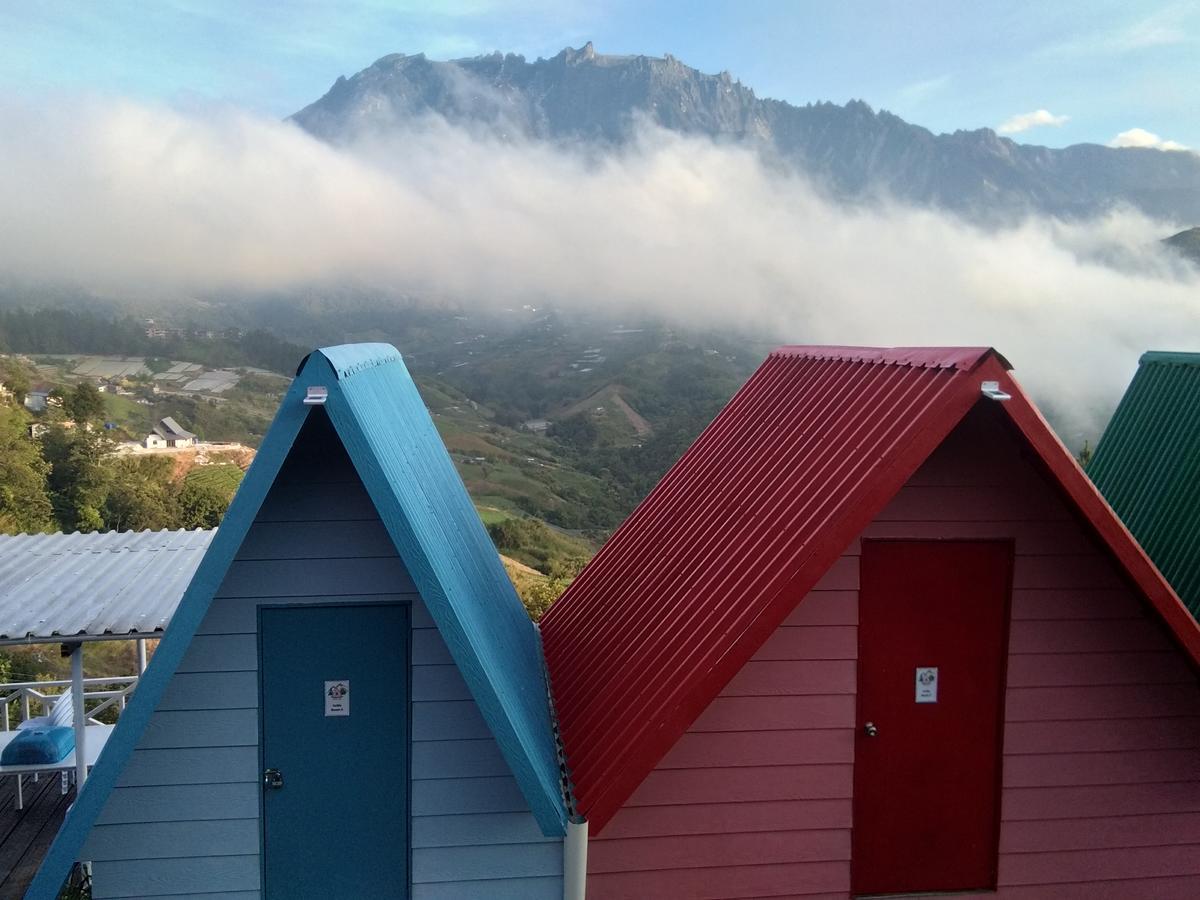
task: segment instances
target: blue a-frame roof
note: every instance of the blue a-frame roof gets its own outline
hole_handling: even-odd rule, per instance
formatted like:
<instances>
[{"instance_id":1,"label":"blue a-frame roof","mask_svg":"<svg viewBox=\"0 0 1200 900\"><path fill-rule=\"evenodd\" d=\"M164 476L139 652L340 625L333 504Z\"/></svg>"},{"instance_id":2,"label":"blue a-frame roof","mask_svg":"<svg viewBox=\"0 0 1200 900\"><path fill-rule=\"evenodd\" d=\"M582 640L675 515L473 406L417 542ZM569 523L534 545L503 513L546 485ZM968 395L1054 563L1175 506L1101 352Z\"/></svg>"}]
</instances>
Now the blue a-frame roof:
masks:
<instances>
[{"instance_id":1,"label":"blue a-frame roof","mask_svg":"<svg viewBox=\"0 0 1200 900\"><path fill-rule=\"evenodd\" d=\"M565 810L538 635L515 592L398 352L387 344L362 344L325 348L305 358L258 453L136 691L46 857L26 897L53 900L195 634L312 407L302 403L310 386L323 386L328 392L324 407L535 816L545 835L562 835L565 830Z\"/></svg>"}]
</instances>

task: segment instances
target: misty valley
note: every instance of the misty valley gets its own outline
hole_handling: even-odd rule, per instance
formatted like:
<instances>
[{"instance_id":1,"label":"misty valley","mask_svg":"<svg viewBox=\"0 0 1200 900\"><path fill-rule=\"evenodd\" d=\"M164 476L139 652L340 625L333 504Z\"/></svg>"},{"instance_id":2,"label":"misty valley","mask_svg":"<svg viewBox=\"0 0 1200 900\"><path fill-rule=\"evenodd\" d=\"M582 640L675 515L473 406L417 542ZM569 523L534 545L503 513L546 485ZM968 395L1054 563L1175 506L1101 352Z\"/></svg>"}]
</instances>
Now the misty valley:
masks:
<instances>
[{"instance_id":1,"label":"misty valley","mask_svg":"<svg viewBox=\"0 0 1200 900\"><path fill-rule=\"evenodd\" d=\"M337 21L308 4L263 27L256 7L170 5L132 12L122 2L60 24L46 11L0 12L0 30L22 34L0 72L0 780L16 789L0 806L0 898L546 898L976 895L1198 897L1200 594L1187 593L1200 525L1195 479L1200 413L1200 155L1189 146L1181 52L1200 40L1200 20L1186 9L1100 10L1093 28L1028 5L976 21L965 6L936 24L877 4L871 23L839 10L682 7L638 32L682 36L701 19L712 34L680 44L707 66L727 54L756 77L699 70L676 56L600 52L585 36L650 6L343 4ZM1085 71L1112 73L1155 52L1178 68L1105 85L1105 111L1080 100ZM38 84L4 92L4 72L38 58L58 60ZM1030 101L1028 71L1072 86ZM1013 48L1023 18L1037 19L1041 45ZM544 53L483 52L499 39Z\"/></svg>"},{"instance_id":2,"label":"misty valley","mask_svg":"<svg viewBox=\"0 0 1200 900\"><path fill-rule=\"evenodd\" d=\"M96 106L81 111L73 127L87 138L124 133L133 156L114 161L139 187L38 199L45 215L68 202L74 214L128 223L82 252L70 278L36 247L39 224L0 250L0 353L6 394L0 524L5 531L213 527L219 522L300 360L311 346L378 340L400 347L447 449L532 615L539 615L705 427L772 347L784 342L1001 343L1020 365L1068 447L1089 453L1127 375L1122 366L1079 363L1195 332L1200 229L1173 230L1168 222L1196 216L1200 167L1191 153L1084 147L1049 152L982 131L937 136L860 102L796 106L761 99L727 74L706 75L672 58L605 56L590 45L531 63L510 54L437 62L422 56L386 56L281 123L140 109L114 120ZM206 212L182 222L173 206L129 205L134 194L158 192L168 172L136 155L166 132L206 170L207 207L254 225L253 233L215 229ZM169 416L199 440L252 448L250 454L120 455ZM25 147L3 179L45 180ZM163 249L155 264L119 243L138 233ZM245 180L264 150L272 155L275 183ZM1132 303L1143 313L1120 330L1095 327ZM43 117L23 141L52 140L53 121ZM375 233L349 237L346 215L371 222ZM90 357L117 360L118 378L87 367ZM24 400L29 394L59 398L37 409ZM192 376L214 372L216 391Z\"/></svg>"}]
</instances>

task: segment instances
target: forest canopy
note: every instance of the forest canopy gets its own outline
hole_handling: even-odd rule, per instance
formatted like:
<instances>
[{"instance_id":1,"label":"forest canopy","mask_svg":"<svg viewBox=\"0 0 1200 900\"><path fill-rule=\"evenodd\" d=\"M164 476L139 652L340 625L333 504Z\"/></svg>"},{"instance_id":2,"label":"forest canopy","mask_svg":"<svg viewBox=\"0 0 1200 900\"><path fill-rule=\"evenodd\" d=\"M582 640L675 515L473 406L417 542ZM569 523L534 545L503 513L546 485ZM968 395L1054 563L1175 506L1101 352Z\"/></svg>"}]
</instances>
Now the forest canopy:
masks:
<instances>
[{"instance_id":1,"label":"forest canopy","mask_svg":"<svg viewBox=\"0 0 1200 900\"><path fill-rule=\"evenodd\" d=\"M100 426L104 406L94 402L92 385L82 384L64 398L63 407L73 418L47 421L35 438L32 433L33 417L20 407L0 404L0 533L10 534L55 531L82 531L213 528L218 525L241 479L241 469L231 464L204 466L185 471L172 456L118 456L112 453L113 443Z\"/></svg>"}]
</instances>

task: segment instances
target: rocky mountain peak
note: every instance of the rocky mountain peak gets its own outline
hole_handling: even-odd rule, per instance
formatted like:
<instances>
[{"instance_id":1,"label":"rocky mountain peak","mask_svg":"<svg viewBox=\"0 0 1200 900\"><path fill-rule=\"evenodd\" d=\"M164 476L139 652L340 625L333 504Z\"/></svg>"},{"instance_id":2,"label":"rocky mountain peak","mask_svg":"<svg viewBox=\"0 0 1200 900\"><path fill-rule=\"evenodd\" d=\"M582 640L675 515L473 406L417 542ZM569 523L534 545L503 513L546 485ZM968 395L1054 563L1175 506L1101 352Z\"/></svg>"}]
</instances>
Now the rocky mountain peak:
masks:
<instances>
[{"instance_id":1,"label":"rocky mountain peak","mask_svg":"<svg viewBox=\"0 0 1200 900\"><path fill-rule=\"evenodd\" d=\"M1149 150L1133 152L1086 144L1056 149L1019 144L987 127L938 135L856 98L843 105L820 101L802 106L758 97L728 73L704 74L672 56L599 54L590 40L579 48L566 47L553 58L528 62L522 55L498 53L450 61L431 61L423 54L385 56L351 78L339 78L326 95L291 117L299 126L335 144L351 141L364 131L407 127L431 114L476 128L493 127L506 139L546 140L574 144L614 145L628 141L641 121L684 134L752 144L807 175L831 195L849 200L889 196L909 202L945 207L981 219L1009 218L1036 211L1062 216L1092 214L1127 204L1159 217L1200 221L1200 154Z\"/></svg>"},{"instance_id":2,"label":"rocky mountain peak","mask_svg":"<svg viewBox=\"0 0 1200 900\"><path fill-rule=\"evenodd\" d=\"M556 58L561 58L568 64L582 64L596 61L597 55L593 43L589 40L582 47L575 49L568 47L563 49Z\"/></svg>"}]
</instances>

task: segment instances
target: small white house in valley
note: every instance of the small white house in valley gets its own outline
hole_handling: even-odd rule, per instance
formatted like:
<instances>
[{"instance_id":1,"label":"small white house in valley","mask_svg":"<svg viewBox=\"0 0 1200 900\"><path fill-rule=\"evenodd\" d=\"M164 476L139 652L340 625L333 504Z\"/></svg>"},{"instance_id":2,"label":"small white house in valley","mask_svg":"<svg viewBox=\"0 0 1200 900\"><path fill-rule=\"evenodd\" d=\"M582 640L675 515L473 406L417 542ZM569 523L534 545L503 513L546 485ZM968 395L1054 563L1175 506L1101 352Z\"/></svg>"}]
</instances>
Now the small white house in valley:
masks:
<instances>
[{"instance_id":1,"label":"small white house in valley","mask_svg":"<svg viewBox=\"0 0 1200 900\"><path fill-rule=\"evenodd\" d=\"M183 429L172 417L164 417L144 439L144 446L148 449L157 449L170 447L181 448L195 446L197 442L196 435Z\"/></svg>"}]
</instances>

